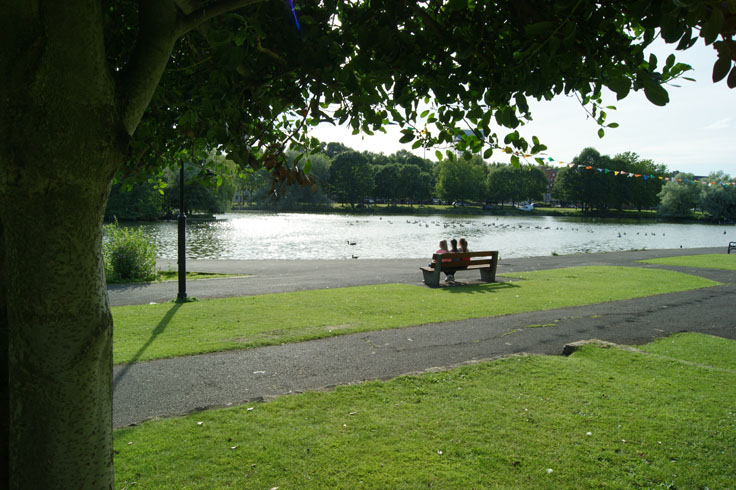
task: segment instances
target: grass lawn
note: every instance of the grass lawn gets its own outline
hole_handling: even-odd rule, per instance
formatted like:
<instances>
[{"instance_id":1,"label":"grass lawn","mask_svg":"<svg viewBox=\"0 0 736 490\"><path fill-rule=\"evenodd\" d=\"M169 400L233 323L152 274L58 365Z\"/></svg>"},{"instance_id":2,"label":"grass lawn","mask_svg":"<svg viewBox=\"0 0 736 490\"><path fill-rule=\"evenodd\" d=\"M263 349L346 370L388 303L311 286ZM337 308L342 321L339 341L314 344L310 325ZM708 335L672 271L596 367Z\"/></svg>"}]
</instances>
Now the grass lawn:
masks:
<instances>
[{"instance_id":1,"label":"grass lawn","mask_svg":"<svg viewBox=\"0 0 736 490\"><path fill-rule=\"evenodd\" d=\"M700 255L696 255L669 257L650 259L638 261L645 263L667 265L689 267L717 269L732 270L736 270L736 254L704 254Z\"/></svg>"},{"instance_id":2,"label":"grass lawn","mask_svg":"<svg viewBox=\"0 0 736 490\"><path fill-rule=\"evenodd\" d=\"M587 345L568 358L553 356L513 357L442 372L337 388L331 392L316 392L280 397L273 401L146 423L115 432L116 488L176 489L367 489L428 488L451 489L629 488L727 489L736 481L736 377L731 360L736 359L736 342L695 334L685 334L642 347L653 354Z\"/></svg>"},{"instance_id":3,"label":"grass lawn","mask_svg":"<svg viewBox=\"0 0 736 490\"><path fill-rule=\"evenodd\" d=\"M713 281L677 272L654 269L618 267L582 267L521 273L512 281L478 285L433 289L422 286L398 284L368 286L210 300L180 304L173 303L116 307L112 309L114 320L114 363L122 363L307 340L352 332L367 331L565 307L628 299L716 285Z\"/></svg>"}]
</instances>

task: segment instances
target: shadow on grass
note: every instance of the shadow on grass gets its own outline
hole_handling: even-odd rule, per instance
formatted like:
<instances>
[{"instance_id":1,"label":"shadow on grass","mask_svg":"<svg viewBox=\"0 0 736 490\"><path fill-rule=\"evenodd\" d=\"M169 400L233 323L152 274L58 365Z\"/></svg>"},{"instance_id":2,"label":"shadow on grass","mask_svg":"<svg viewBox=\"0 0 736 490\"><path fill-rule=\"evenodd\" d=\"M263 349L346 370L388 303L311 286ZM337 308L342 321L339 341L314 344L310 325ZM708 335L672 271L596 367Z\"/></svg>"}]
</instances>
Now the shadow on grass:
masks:
<instances>
[{"instance_id":1,"label":"shadow on grass","mask_svg":"<svg viewBox=\"0 0 736 490\"><path fill-rule=\"evenodd\" d=\"M508 282L500 282L476 284L465 284L459 282L449 286L443 287L442 290L451 293L460 293L471 294L490 293L506 289L520 287L519 285Z\"/></svg>"},{"instance_id":2,"label":"shadow on grass","mask_svg":"<svg viewBox=\"0 0 736 490\"><path fill-rule=\"evenodd\" d=\"M153 331L150 338L146 342L114 377L113 382L113 390L117 384L127 373L131 365L137 361L147 349L166 328L182 304L182 303L177 302L169 309L157 325Z\"/></svg>"}]
</instances>

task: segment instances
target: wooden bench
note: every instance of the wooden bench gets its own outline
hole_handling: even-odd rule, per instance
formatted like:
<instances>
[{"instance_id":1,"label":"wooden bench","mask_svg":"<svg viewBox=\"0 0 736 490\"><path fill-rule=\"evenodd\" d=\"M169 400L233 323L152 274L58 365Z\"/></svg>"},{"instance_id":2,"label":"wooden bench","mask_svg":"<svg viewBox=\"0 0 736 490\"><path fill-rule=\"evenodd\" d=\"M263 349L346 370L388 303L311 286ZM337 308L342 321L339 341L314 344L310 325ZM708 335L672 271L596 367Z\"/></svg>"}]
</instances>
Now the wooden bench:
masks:
<instances>
[{"instance_id":1,"label":"wooden bench","mask_svg":"<svg viewBox=\"0 0 736 490\"><path fill-rule=\"evenodd\" d=\"M477 252L465 252L455 253L433 254L431 265L419 268L422 270L425 284L431 287L438 287L442 273L446 273L453 274L458 271L467 270L479 270L481 275L481 280L488 282L495 282L496 271L498 260L498 251L479 251Z\"/></svg>"},{"instance_id":2,"label":"wooden bench","mask_svg":"<svg viewBox=\"0 0 736 490\"><path fill-rule=\"evenodd\" d=\"M736 250L736 241L731 241L733 242L729 242L727 253L730 254L732 250Z\"/></svg>"}]
</instances>

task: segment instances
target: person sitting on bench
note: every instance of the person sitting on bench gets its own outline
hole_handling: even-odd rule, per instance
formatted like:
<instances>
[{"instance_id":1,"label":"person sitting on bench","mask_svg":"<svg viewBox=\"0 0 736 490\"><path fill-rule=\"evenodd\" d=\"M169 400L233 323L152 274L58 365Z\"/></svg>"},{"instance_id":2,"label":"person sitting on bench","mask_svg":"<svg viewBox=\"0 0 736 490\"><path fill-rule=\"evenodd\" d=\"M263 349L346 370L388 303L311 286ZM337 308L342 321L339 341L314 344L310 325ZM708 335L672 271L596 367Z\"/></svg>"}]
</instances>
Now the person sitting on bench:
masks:
<instances>
[{"instance_id":1,"label":"person sitting on bench","mask_svg":"<svg viewBox=\"0 0 736 490\"><path fill-rule=\"evenodd\" d=\"M466 239L464 238L460 238L459 243L459 251L464 253L471 252L468 248L468 243ZM469 261L471 257L464 257L460 260L465 261Z\"/></svg>"},{"instance_id":2,"label":"person sitting on bench","mask_svg":"<svg viewBox=\"0 0 736 490\"><path fill-rule=\"evenodd\" d=\"M439 249L434 254L441 254L448 253L448 245L446 240L441 240L439 243ZM447 282L454 280L454 274L445 273ZM443 259L442 262L451 262L451 259ZM434 263L430 263L429 266L431 267Z\"/></svg>"}]
</instances>

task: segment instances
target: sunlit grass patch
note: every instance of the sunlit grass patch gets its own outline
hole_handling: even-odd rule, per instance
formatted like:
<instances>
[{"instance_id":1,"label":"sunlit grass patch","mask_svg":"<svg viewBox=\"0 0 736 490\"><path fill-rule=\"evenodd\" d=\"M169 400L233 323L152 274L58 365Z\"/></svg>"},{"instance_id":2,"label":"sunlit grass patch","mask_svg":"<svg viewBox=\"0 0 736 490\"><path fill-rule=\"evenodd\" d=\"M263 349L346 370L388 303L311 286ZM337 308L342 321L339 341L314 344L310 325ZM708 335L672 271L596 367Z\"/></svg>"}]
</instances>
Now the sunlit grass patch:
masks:
<instances>
[{"instance_id":1,"label":"sunlit grass patch","mask_svg":"<svg viewBox=\"0 0 736 490\"><path fill-rule=\"evenodd\" d=\"M730 488L736 479L736 381L734 373L716 362L705 367L674 359L680 352L665 340L643 348L659 350L660 355L587 345L568 358L537 356L514 357L433 374L401 377L388 382L371 382L324 392L281 397L271 402L197 413L191 416L151 422L115 432L117 488L179 488L202 489L237 488L492 488L517 489L540 488ZM696 335L689 339L698 351L720 350L725 357L736 358L736 342Z\"/></svg>"},{"instance_id":2,"label":"sunlit grass patch","mask_svg":"<svg viewBox=\"0 0 736 490\"><path fill-rule=\"evenodd\" d=\"M675 266L731 270L736 270L736 254L727 254L709 254L667 257L642 260L638 262L646 263Z\"/></svg>"},{"instance_id":3,"label":"sunlit grass patch","mask_svg":"<svg viewBox=\"0 0 736 490\"><path fill-rule=\"evenodd\" d=\"M736 352L734 352L734 342L728 339L696 333L682 333L653 341L640 349L652 353L670 356L698 364L716 366L736 371Z\"/></svg>"},{"instance_id":4,"label":"sunlit grass patch","mask_svg":"<svg viewBox=\"0 0 736 490\"><path fill-rule=\"evenodd\" d=\"M378 285L208 300L181 304L176 303L114 307L114 363L121 363L315 339L344 333L368 331L550 309L627 299L712 286L718 283L699 277L665 270L618 267L583 267L521 273L505 282L437 289L403 284Z\"/></svg>"}]
</instances>

